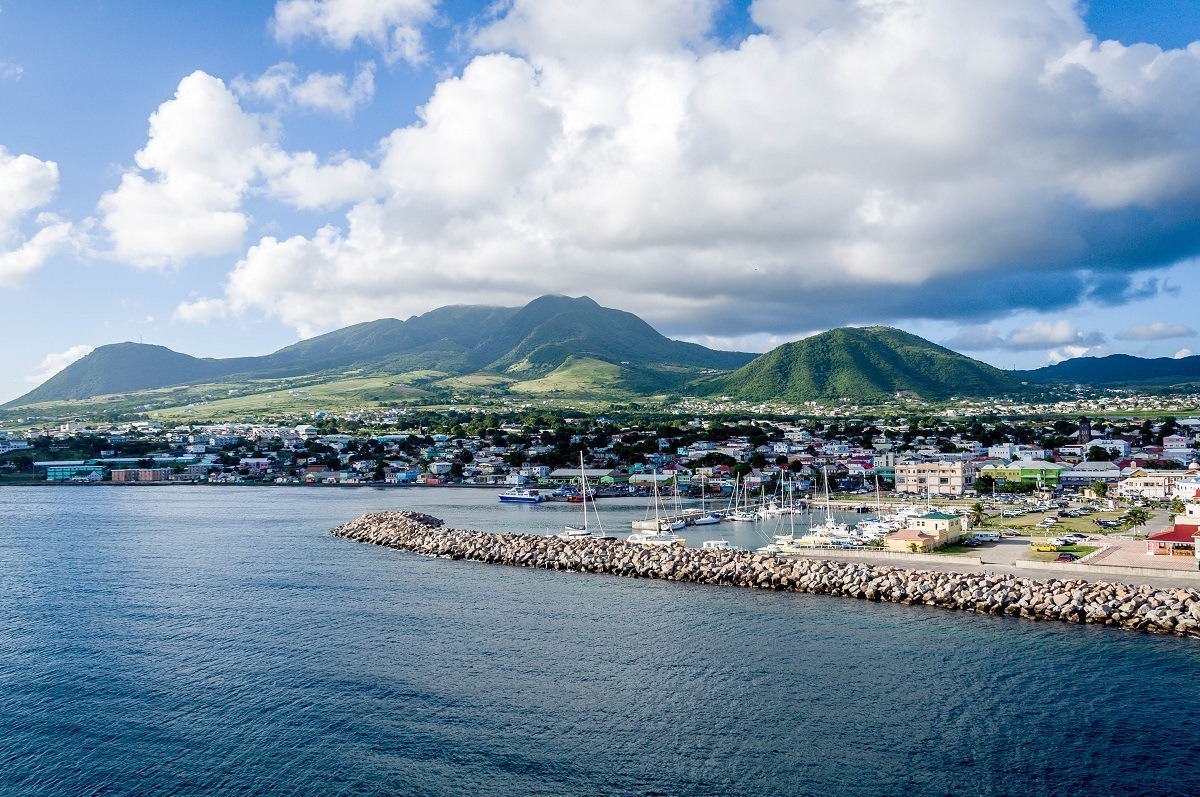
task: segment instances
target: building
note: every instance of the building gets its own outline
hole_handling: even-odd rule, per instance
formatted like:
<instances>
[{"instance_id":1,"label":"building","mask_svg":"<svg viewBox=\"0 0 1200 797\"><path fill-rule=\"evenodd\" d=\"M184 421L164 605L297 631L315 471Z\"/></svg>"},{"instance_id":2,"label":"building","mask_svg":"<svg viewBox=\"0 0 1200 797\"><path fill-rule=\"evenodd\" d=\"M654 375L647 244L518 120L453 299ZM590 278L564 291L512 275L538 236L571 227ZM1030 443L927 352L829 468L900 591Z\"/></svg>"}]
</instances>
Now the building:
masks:
<instances>
[{"instance_id":1,"label":"building","mask_svg":"<svg viewBox=\"0 0 1200 797\"><path fill-rule=\"evenodd\" d=\"M1046 488L1054 488L1059 484L1060 474L1067 468L1062 464L1037 460L1017 460L1007 464L989 464L980 469L980 476L989 476L998 484L1014 485L1016 484L1039 485Z\"/></svg>"},{"instance_id":2,"label":"building","mask_svg":"<svg viewBox=\"0 0 1200 797\"><path fill-rule=\"evenodd\" d=\"M1117 485L1117 498L1142 498L1150 500L1167 500L1174 496L1176 483L1189 474L1182 470L1152 470L1141 468L1134 468Z\"/></svg>"},{"instance_id":3,"label":"building","mask_svg":"<svg viewBox=\"0 0 1200 797\"><path fill-rule=\"evenodd\" d=\"M69 481L78 477L86 477L96 474L103 475L107 469L102 465L80 461L45 461L33 463L36 469L46 469L46 481Z\"/></svg>"},{"instance_id":4,"label":"building","mask_svg":"<svg viewBox=\"0 0 1200 797\"><path fill-rule=\"evenodd\" d=\"M963 522L961 517L935 510L916 517L909 521L909 527L936 537L938 542L934 547L939 547L959 542L963 535Z\"/></svg>"},{"instance_id":5,"label":"building","mask_svg":"<svg viewBox=\"0 0 1200 797\"><path fill-rule=\"evenodd\" d=\"M1098 482L1116 482L1120 479L1122 472L1119 466L1114 463L1105 461L1103 462L1081 462L1060 474L1060 482L1062 486L1078 488L1089 487Z\"/></svg>"},{"instance_id":6,"label":"building","mask_svg":"<svg viewBox=\"0 0 1200 797\"><path fill-rule=\"evenodd\" d=\"M1095 439L1086 445L1084 452L1084 457L1093 448L1100 448L1117 458L1127 458L1130 453L1130 446L1127 441L1119 439Z\"/></svg>"},{"instance_id":7,"label":"building","mask_svg":"<svg viewBox=\"0 0 1200 797\"><path fill-rule=\"evenodd\" d=\"M172 470L164 468L144 468L140 469L117 469L112 471L112 481L116 483L130 483L137 482L141 483L166 481L170 480Z\"/></svg>"},{"instance_id":8,"label":"building","mask_svg":"<svg viewBox=\"0 0 1200 797\"><path fill-rule=\"evenodd\" d=\"M966 462L935 461L898 463L895 467L895 489L896 493L927 494L931 496L962 496L966 490L973 488L975 481L975 467Z\"/></svg>"},{"instance_id":9,"label":"building","mask_svg":"<svg viewBox=\"0 0 1200 797\"><path fill-rule=\"evenodd\" d=\"M911 528L905 528L887 535L884 539L885 548L890 551L905 553L923 553L933 551L937 546L937 536Z\"/></svg>"},{"instance_id":10,"label":"building","mask_svg":"<svg viewBox=\"0 0 1200 797\"><path fill-rule=\"evenodd\" d=\"M1195 482L1188 479L1191 494L1186 496L1185 510L1182 515L1176 515L1173 528L1150 536L1146 541L1146 554L1151 555L1195 556L1200 567L1200 524L1200 489L1195 489ZM1190 471L1195 475L1195 468Z\"/></svg>"}]
</instances>

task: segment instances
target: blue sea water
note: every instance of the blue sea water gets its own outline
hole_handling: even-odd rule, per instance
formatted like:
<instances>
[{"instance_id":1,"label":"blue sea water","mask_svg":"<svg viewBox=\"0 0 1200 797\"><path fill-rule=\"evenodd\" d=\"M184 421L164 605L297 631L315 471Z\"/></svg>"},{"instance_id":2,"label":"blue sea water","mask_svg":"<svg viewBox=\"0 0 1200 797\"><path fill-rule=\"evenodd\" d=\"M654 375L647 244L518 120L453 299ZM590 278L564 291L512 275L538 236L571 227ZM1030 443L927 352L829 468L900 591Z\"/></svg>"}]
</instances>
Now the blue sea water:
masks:
<instances>
[{"instance_id":1,"label":"blue sea water","mask_svg":"<svg viewBox=\"0 0 1200 797\"><path fill-rule=\"evenodd\" d=\"M331 537L327 530L368 510L412 507L483 529L556 528L569 509L496 506L494 496L473 491L206 487L110 488L0 488L0 795L290 794L549 795L1192 795L1200 793L1200 642L842 599L516 569L420 557Z\"/></svg>"}]
</instances>

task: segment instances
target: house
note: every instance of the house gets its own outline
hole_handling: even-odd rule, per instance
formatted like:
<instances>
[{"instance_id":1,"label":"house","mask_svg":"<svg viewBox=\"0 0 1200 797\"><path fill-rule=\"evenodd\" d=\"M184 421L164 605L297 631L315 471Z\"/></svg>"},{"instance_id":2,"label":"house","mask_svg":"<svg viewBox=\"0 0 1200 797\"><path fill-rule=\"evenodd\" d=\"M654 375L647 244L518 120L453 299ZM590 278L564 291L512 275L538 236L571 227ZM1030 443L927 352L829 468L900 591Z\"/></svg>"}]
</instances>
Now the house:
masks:
<instances>
[{"instance_id":1,"label":"house","mask_svg":"<svg viewBox=\"0 0 1200 797\"><path fill-rule=\"evenodd\" d=\"M921 553L933 551L937 546L938 539L936 535L930 534L917 529L905 528L887 535L884 539L885 548L890 551L905 553Z\"/></svg>"},{"instance_id":2,"label":"house","mask_svg":"<svg viewBox=\"0 0 1200 797\"><path fill-rule=\"evenodd\" d=\"M1147 555L1173 555L1196 556L1200 568L1200 548L1196 545L1200 536L1200 489L1193 492L1186 504L1184 514L1176 516L1174 525L1171 529L1149 536L1146 541Z\"/></svg>"},{"instance_id":3,"label":"house","mask_svg":"<svg viewBox=\"0 0 1200 797\"><path fill-rule=\"evenodd\" d=\"M935 510L916 517L909 521L909 527L934 536L938 539L938 543L935 547L956 543L963 537L963 523L961 517Z\"/></svg>"}]
</instances>

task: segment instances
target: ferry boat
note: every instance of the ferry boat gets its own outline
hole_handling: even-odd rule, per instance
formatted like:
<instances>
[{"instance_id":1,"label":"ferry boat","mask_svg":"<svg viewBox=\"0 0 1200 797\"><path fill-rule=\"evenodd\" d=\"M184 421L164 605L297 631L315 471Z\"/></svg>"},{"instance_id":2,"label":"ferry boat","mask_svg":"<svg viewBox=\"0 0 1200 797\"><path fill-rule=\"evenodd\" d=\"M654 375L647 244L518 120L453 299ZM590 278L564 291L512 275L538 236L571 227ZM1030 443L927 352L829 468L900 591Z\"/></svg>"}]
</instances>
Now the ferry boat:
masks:
<instances>
[{"instance_id":1,"label":"ferry boat","mask_svg":"<svg viewBox=\"0 0 1200 797\"><path fill-rule=\"evenodd\" d=\"M540 503L546 500L545 496L541 495L536 489L529 489L522 487L515 487L499 494L499 501L506 503Z\"/></svg>"}]
</instances>

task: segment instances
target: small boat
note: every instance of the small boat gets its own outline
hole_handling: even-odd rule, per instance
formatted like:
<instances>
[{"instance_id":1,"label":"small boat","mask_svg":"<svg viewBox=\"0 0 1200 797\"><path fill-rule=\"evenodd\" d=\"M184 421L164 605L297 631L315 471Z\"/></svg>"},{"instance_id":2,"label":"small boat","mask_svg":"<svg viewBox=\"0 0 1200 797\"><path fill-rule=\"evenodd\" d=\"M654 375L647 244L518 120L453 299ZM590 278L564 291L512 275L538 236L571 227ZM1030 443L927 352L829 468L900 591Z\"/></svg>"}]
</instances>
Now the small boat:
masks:
<instances>
[{"instance_id":1,"label":"small boat","mask_svg":"<svg viewBox=\"0 0 1200 797\"><path fill-rule=\"evenodd\" d=\"M707 540L702 545L702 549L707 550L736 550L735 547L727 540L722 539L718 540Z\"/></svg>"},{"instance_id":2,"label":"small boat","mask_svg":"<svg viewBox=\"0 0 1200 797\"><path fill-rule=\"evenodd\" d=\"M521 487L514 487L504 492L500 493L498 497L500 502L509 503L540 503L546 500L545 496L541 495L536 489L529 489Z\"/></svg>"}]
</instances>

